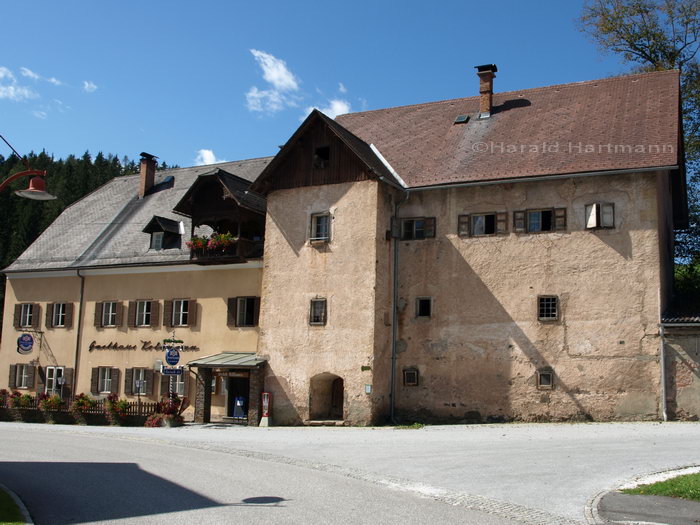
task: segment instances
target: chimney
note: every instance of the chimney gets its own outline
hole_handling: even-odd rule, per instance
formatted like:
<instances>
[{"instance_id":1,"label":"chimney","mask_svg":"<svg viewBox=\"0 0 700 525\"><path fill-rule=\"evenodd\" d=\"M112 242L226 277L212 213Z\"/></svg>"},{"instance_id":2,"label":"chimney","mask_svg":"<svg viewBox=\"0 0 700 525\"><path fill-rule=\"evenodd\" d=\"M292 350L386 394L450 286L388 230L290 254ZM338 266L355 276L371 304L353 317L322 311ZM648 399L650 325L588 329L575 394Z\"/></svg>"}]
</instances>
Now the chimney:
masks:
<instances>
[{"instance_id":1,"label":"chimney","mask_svg":"<svg viewBox=\"0 0 700 525\"><path fill-rule=\"evenodd\" d=\"M482 119L491 117L493 90L493 79L496 76L497 68L495 64L487 64L485 65L475 66L480 80L479 90L480 96L480 101L479 118Z\"/></svg>"},{"instance_id":2,"label":"chimney","mask_svg":"<svg viewBox=\"0 0 700 525\"><path fill-rule=\"evenodd\" d=\"M155 159L159 157L143 152L141 153L140 170L140 177L139 198L143 198L154 185L156 167L157 163Z\"/></svg>"}]
</instances>

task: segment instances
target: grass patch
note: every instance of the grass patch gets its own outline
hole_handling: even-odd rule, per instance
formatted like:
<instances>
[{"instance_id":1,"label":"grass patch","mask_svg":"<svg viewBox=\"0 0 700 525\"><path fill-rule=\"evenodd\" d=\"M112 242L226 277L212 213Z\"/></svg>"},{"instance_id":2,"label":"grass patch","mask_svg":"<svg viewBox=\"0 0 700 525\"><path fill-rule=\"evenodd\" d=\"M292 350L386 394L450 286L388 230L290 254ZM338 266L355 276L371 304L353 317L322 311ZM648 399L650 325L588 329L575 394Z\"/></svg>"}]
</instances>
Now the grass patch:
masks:
<instances>
[{"instance_id":1,"label":"grass patch","mask_svg":"<svg viewBox=\"0 0 700 525\"><path fill-rule=\"evenodd\" d=\"M12 498L4 491L0 489L0 525L15 525L24 524L25 522L19 509Z\"/></svg>"},{"instance_id":2,"label":"grass patch","mask_svg":"<svg viewBox=\"0 0 700 525\"><path fill-rule=\"evenodd\" d=\"M700 473L679 476L668 480L648 485L643 485L630 489L625 489L621 491L628 494L654 495L687 499L691 500L700 501Z\"/></svg>"},{"instance_id":3,"label":"grass patch","mask_svg":"<svg viewBox=\"0 0 700 525\"><path fill-rule=\"evenodd\" d=\"M425 425L422 423L415 422L409 425L399 425L395 426L395 429L402 430L416 430L424 428Z\"/></svg>"}]
</instances>

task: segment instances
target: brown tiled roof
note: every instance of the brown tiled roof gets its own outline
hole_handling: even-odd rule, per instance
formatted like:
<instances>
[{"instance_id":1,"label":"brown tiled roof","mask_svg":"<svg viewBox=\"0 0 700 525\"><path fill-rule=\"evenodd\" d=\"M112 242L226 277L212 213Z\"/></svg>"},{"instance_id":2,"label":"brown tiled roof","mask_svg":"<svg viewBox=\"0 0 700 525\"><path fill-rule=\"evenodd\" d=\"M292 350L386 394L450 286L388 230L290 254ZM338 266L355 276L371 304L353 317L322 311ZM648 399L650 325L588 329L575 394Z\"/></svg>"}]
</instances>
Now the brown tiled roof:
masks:
<instances>
[{"instance_id":1,"label":"brown tiled roof","mask_svg":"<svg viewBox=\"0 0 700 525\"><path fill-rule=\"evenodd\" d=\"M494 108L491 118L478 120L479 96L342 115L336 121L369 144L375 145L409 187L416 187L463 182L476 182L575 173L674 166L679 164L679 71L663 71L495 94L493 98ZM467 124L454 124L457 115L469 115ZM475 77L474 89L479 85Z\"/></svg>"}]
</instances>

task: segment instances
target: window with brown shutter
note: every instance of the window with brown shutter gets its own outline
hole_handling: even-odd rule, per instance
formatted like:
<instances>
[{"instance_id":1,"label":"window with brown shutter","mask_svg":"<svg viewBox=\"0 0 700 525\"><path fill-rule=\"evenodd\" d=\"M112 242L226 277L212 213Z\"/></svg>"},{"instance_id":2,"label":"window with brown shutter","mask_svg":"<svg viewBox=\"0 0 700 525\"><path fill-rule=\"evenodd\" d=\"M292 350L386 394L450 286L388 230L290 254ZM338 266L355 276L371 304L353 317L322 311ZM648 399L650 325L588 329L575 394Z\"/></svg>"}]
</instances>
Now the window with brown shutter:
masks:
<instances>
[{"instance_id":1,"label":"window with brown shutter","mask_svg":"<svg viewBox=\"0 0 700 525\"><path fill-rule=\"evenodd\" d=\"M137 309L137 301L130 301L128 302L127 325L128 328L134 328L138 325L136 323Z\"/></svg>"},{"instance_id":2,"label":"window with brown shutter","mask_svg":"<svg viewBox=\"0 0 700 525\"><path fill-rule=\"evenodd\" d=\"M54 327L53 322L53 312L55 305L55 304L48 303L46 306L45 321L45 327L48 328L52 328Z\"/></svg>"},{"instance_id":3,"label":"window with brown shutter","mask_svg":"<svg viewBox=\"0 0 700 525\"><path fill-rule=\"evenodd\" d=\"M234 327L232 326L237 326L237 309L238 297L227 298L227 326Z\"/></svg>"},{"instance_id":4,"label":"window with brown shutter","mask_svg":"<svg viewBox=\"0 0 700 525\"><path fill-rule=\"evenodd\" d=\"M151 327L160 327L160 305L159 301L151 301Z\"/></svg>"},{"instance_id":5,"label":"window with brown shutter","mask_svg":"<svg viewBox=\"0 0 700 525\"><path fill-rule=\"evenodd\" d=\"M41 313L40 306L35 303L22 303L15 305L14 325L16 329L38 328L40 324L40 317Z\"/></svg>"},{"instance_id":6,"label":"window with brown shutter","mask_svg":"<svg viewBox=\"0 0 700 525\"><path fill-rule=\"evenodd\" d=\"M16 382L17 366L16 364L14 365L10 365L9 370L9 378L8 385L10 389L15 389L16 387Z\"/></svg>"},{"instance_id":7,"label":"window with brown shutter","mask_svg":"<svg viewBox=\"0 0 700 525\"><path fill-rule=\"evenodd\" d=\"M94 319L94 326L97 327L102 327L102 321L103 303L99 302L95 302Z\"/></svg>"},{"instance_id":8,"label":"window with brown shutter","mask_svg":"<svg viewBox=\"0 0 700 525\"><path fill-rule=\"evenodd\" d=\"M124 395L132 395L134 388L133 389L134 373L134 368L127 368L125 371L125 376Z\"/></svg>"},{"instance_id":9,"label":"window with brown shutter","mask_svg":"<svg viewBox=\"0 0 700 525\"><path fill-rule=\"evenodd\" d=\"M475 236L487 236L507 233L507 214L504 212L491 212L487 213L482 213L458 216L458 233L460 237Z\"/></svg>"},{"instance_id":10,"label":"window with brown shutter","mask_svg":"<svg viewBox=\"0 0 700 525\"><path fill-rule=\"evenodd\" d=\"M237 297L235 300L235 326L240 327L250 327L257 326L259 317L260 299L259 297Z\"/></svg>"},{"instance_id":11,"label":"window with brown shutter","mask_svg":"<svg viewBox=\"0 0 700 525\"><path fill-rule=\"evenodd\" d=\"M197 312L198 306L196 300L189 300L188 303L189 303L188 308L188 313L187 326L196 326L197 322Z\"/></svg>"},{"instance_id":12,"label":"window with brown shutter","mask_svg":"<svg viewBox=\"0 0 700 525\"><path fill-rule=\"evenodd\" d=\"M74 307L73 303L65 303L66 308L65 327L66 329L72 328L73 324L73 317Z\"/></svg>"},{"instance_id":13,"label":"window with brown shutter","mask_svg":"<svg viewBox=\"0 0 700 525\"><path fill-rule=\"evenodd\" d=\"M173 327L173 301L171 300L164 301L163 318L163 325L166 327Z\"/></svg>"},{"instance_id":14,"label":"window with brown shutter","mask_svg":"<svg viewBox=\"0 0 700 525\"><path fill-rule=\"evenodd\" d=\"M566 208L545 208L543 209L530 209L522 211L515 211L513 214L513 231L517 232L540 233L555 231L566 231L567 226L566 213Z\"/></svg>"},{"instance_id":15,"label":"window with brown shutter","mask_svg":"<svg viewBox=\"0 0 700 525\"><path fill-rule=\"evenodd\" d=\"M525 211L513 211L513 231L519 233L526 231Z\"/></svg>"}]
</instances>

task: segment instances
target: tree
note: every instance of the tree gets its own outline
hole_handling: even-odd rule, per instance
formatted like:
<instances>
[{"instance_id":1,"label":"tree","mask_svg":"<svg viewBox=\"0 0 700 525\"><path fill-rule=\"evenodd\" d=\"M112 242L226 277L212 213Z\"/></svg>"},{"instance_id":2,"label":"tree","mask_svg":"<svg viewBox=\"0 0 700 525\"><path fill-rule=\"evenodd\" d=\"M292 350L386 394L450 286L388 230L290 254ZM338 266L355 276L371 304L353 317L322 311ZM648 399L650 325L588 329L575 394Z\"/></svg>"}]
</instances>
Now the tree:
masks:
<instances>
[{"instance_id":1,"label":"tree","mask_svg":"<svg viewBox=\"0 0 700 525\"><path fill-rule=\"evenodd\" d=\"M700 44L700 0L589 0L584 6L580 22L582 31L590 35L603 51L621 55L626 61L635 64L638 71L679 69L681 73L681 90L686 167L689 183L689 228L676 234L676 257L680 260L700 264L700 66L696 58Z\"/></svg>"}]
</instances>

